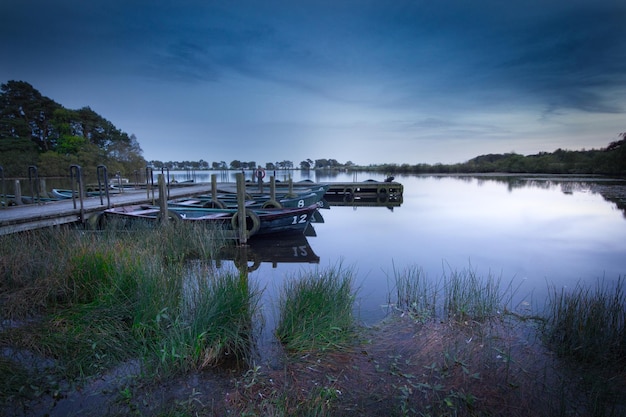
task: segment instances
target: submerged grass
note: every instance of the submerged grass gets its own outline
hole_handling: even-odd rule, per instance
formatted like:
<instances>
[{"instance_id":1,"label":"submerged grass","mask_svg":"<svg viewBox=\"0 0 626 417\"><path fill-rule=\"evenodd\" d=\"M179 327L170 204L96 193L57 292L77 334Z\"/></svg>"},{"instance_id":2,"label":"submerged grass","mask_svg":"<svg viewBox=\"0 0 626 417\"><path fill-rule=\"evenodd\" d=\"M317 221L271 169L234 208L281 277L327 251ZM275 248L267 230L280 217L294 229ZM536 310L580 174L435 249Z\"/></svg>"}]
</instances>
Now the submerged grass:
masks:
<instances>
[{"instance_id":1,"label":"submerged grass","mask_svg":"<svg viewBox=\"0 0 626 417\"><path fill-rule=\"evenodd\" d=\"M499 278L495 278L490 274L485 278L480 277L476 272L470 269L465 269L459 272L457 271L451 271L445 275L443 280L444 296L444 312L447 318L458 321L473 320L481 322L486 320L499 314L504 310L503 299L504 295L500 286L501 283Z\"/></svg>"},{"instance_id":2,"label":"submerged grass","mask_svg":"<svg viewBox=\"0 0 626 417\"><path fill-rule=\"evenodd\" d=\"M396 298L394 302L390 294L389 303L401 311L410 314L418 321L425 321L429 319L436 318L458 321L475 321L482 322L494 317L501 315L511 301L516 291L510 282L504 289L501 284L501 279L494 277L490 272L486 278L480 276L470 268L459 271L453 270L446 271L440 280L433 280L428 278L419 266L410 266L398 271L394 266L393 277Z\"/></svg>"},{"instance_id":3,"label":"submerged grass","mask_svg":"<svg viewBox=\"0 0 626 417\"><path fill-rule=\"evenodd\" d=\"M296 279L286 282L280 301L279 321L276 330L276 336L284 345L288 351L303 351L335 349L345 347L353 340L355 327L353 312L354 296L352 292L353 272L340 266L303 275Z\"/></svg>"},{"instance_id":4,"label":"submerged grass","mask_svg":"<svg viewBox=\"0 0 626 417\"><path fill-rule=\"evenodd\" d=\"M624 393L626 389L626 297L624 290L624 279L620 277L612 284L600 279L594 289L578 284L570 291L552 288L547 306L544 334L548 346L562 358L580 370L582 384L586 391L590 402L588 414L595 416L616 416L626 414L626 404L624 404Z\"/></svg>"},{"instance_id":5,"label":"submerged grass","mask_svg":"<svg viewBox=\"0 0 626 417\"><path fill-rule=\"evenodd\" d=\"M626 294L624 290L625 283L623 278L619 278L615 284L611 285L602 280L592 289L579 284L571 291L552 289L547 310L547 324L546 329L550 344L558 354L594 365L607 365L611 367L626 367Z\"/></svg>"}]
</instances>

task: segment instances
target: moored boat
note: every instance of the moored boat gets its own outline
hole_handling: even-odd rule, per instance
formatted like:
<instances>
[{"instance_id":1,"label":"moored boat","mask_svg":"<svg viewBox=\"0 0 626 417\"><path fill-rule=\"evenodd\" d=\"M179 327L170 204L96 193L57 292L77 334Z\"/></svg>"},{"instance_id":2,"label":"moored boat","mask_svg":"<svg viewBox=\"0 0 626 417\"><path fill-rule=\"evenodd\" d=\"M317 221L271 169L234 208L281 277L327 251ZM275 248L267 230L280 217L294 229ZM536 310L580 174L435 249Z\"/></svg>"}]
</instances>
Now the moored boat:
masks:
<instances>
[{"instance_id":1,"label":"moored boat","mask_svg":"<svg viewBox=\"0 0 626 417\"><path fill-rule=\"evenodd\" d=\"M310 223L317 208L316 204L298 208L271 208L245 209L245 229L249 236L288 233L303 233ZM237 209L226 209L168 206L167 217L173 221L203 222L216 225L235 232L239 231L239 213ZM110 218L117 218L128 220L158 221L163 217L159 207L146 205L135 205L111 208L103 211L103 222Z\"/></svg>"},{"instance_id":2,"label":"moored boat","mask_svg":"<svg viewBox=\"0 0 626 417\"><path fill-rule=\"evenodd\" d=\"M287 197L272 199L270 195L248 195L244 205L248 208L298 208L307 207L316 203L319 208L329 208L328 204L323 198L324 193L320 191L316 192L300 193ZM220 194L215 201L210 195L202 195L194 197L176 199L168 202L169 206L193 207L212 208L237 208L237 197L233 194Z\"/></svg>"}]
</instances>

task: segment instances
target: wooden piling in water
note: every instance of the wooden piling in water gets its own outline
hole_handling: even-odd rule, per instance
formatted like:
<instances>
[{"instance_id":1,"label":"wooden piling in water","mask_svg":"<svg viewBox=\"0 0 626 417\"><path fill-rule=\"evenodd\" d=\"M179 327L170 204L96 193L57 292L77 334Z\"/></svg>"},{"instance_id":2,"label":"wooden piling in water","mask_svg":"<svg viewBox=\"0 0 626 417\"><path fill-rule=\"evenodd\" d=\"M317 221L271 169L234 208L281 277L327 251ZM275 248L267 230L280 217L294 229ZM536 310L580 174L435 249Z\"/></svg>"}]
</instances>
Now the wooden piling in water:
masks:
<instances>
[{"instance_id":1,"label":"wooden piling in water","mask_svg":"<svg viewBox=\"0 0 626 417\"><path fill-rule=\"evenodd\" d=\"M161 221L163 224L167 224L168 220L167 192L165 179L163 174L158 174L158 191L159 207L161 215Z\"/></svg>"},{"instance_id":2,"label":"wooden piling in water","mask_svg":"<svg viewBox=\"0 0 626 417\"><path fill-rule=\"evenodd\" d=\"M212 174L211 177L211 196L213 202L217 201L217 176L216 174Z\"/></svg>"},{"instance_id":3,"label":"wooden piling in water","mask_svg":"<svg viewBox=\"0 0 626 417\"><path fill-rule=\"evenodd\" d=\"M276 187L275 178L274 176L270 176L270 200L275 201L276 201Z\"/></svg>"},{"instance_id":4,"label":"wooden piling in water","mask_svg":"<svg viewBox=\"0 0 626 417\"><path fill-rule=\"evenodd\" d=\"M245 202L245 187L244 176L240 173L236 173L237 191L237 205L238 209L237 213L239 221L238 229L239 241L240 245L246 245L247 243L246 217Z\"/></svg>"}]
</instances>

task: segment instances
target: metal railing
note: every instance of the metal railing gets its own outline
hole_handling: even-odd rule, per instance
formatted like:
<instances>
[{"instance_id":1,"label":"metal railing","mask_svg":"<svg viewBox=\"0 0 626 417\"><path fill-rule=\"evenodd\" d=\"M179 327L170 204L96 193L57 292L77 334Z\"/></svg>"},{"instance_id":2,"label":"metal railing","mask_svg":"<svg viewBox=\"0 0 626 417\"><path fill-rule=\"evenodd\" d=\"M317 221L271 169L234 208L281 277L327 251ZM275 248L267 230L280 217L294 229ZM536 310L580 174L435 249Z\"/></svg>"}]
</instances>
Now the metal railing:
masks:
<instances>
[{"instance_id":1,"label":"metal railing","mask_svg":"<svg viewBox=\"0 0 626 417\"><path fill-rule=\"evenodd\" d=\"M80 202L80 216L81 222L85 222L84 207L84 192L82 170L81 166L77 165L70 165L70 179L71 183L72 197L74 209L76 209L77 205L76 201L77 197Z\"/></svg>"},{"instance_id":2,"label":"metal railing","mask_svg":"<svg viewBox=\"0 0 626 417\"><path fill-rule=\"evenodd\" d=\"M106 166L102 165L98 165L97 170L98 189L100 198L101 205L104 205L103 200L103 191L106 196L107 202L107 208L111 208L110 200L108 175Z\"/></svg>"}]
</instances>

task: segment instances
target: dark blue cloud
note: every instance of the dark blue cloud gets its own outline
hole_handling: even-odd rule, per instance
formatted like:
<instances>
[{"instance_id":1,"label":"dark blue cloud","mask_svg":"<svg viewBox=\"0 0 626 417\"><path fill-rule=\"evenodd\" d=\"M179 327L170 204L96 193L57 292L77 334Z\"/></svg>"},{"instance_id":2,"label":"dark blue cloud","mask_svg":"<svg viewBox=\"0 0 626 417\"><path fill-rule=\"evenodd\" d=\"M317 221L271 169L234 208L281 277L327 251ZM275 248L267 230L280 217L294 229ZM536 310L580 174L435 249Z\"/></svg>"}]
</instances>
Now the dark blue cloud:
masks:
<instances>
[{"instance_id":1,"label":"dark blue cloud","mask_svg":"<svg viewBox=\"0 0 626 417\"><path fill-rule=\"evenodd\" d=\"M242 133L219 121L241 119L240 126L282 126L281 130L267 130L267 137L288 138L306 131L334 137L376 138L388 135L411 144L434 138L439 142L446 137L507 142L516 134L521 138L536 135L533 145L553 136L572 138L571 131L592 130L572 125L573 114L586 116L578 123L619 132L617 119L626 110L626 37L623 30L626 5L613 0L530 1L518 5L494 0L403 1L358 0L289 2L285 1L124 1L34 0L0 3L0 53L4 58L0 70L0 79L23 79L41 90L63 95L53 98L114 112L107 118L125 117L132 128L145 129L136 119L154 114L153 103L167 103L172 124L179 120L187 127L211 123L219 134L235 137ZM567 124L568 134L554 132ZM211 129L199 128L198 137Z\"/></svg>"}]
</instances>

